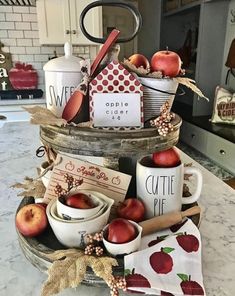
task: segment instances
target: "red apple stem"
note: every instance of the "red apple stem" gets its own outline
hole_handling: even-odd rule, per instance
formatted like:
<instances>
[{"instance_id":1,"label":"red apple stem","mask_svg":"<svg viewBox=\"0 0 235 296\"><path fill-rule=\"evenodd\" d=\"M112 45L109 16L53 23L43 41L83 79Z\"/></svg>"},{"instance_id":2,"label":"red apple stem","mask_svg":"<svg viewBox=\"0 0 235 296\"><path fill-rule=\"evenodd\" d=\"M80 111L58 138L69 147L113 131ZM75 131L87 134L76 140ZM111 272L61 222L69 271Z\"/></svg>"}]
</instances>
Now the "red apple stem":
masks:
<instances>
[{"instance_id":1,"label":"red apple stem","mask_svg":"<svg viewBox=\"0 0 235 296\"><path fill-rule=\"evenodd\" d=\"M166 46L166 50L168 54L168 46Z\"/></svg>"},{"instance_id":2,"label":"red apple stem","mask_svg":"<svg viewBox=\"0 0 235 296\"><path fill-rule=\"evenodd\" d=\"M191 281L191 275L189 275L189 281Z\"/></svg>"},{"instance_id":3,"label":"red apple stem","mask_svg":"<svg viewBox=\"0 0 235 296\"><path fill-rule=\"evenodd\" d=\"M135 267L134 269L133 267L132 272L131 274L135 274Z\"/></svg>"}]
</instances>

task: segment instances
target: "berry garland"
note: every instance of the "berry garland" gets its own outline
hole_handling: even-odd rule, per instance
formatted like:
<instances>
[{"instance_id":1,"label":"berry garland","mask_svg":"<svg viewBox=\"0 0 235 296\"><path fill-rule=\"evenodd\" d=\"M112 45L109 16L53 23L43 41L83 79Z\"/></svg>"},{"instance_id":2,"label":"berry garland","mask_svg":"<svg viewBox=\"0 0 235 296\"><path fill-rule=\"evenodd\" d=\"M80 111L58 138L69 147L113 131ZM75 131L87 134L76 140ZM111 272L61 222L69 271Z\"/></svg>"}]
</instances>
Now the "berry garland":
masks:
<instances>
[{"instance_id":1,"label":"berry garland","mask_svg":"<svg viewBox=\"0 0 235 296\"><path fill-rule=\"evenodd\" d=\"M159 135L163 136L163 137L167 136L168 133L173 131L174 129L174 127L172 123L170 122L175 118L175 114L171 113L170 110L171 106L169 101L167 100L162 106L160 110L160 115L155 119L150 121L151 126L153 126L157 128Z\"/></svg>"}]
</instances>

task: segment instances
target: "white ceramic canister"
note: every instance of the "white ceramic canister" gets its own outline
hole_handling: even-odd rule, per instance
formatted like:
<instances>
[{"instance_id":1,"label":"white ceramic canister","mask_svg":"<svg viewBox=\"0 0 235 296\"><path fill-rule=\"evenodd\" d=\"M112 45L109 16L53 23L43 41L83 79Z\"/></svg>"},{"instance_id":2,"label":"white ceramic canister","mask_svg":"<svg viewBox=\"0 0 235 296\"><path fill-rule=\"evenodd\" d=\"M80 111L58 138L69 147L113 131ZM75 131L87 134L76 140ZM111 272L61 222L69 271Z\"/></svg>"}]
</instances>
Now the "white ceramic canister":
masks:
<instances>
[{"instance_id":1,"label":"white ceramic canister","mask_svg":"<svg viewBox=\"0 0 235 296\"><path fill-rule=\"evenodd\" d=\"M61 57L53 59L46 63L43 68L45 75L46 99L47 108L53 112L57 117L61 117L65 106L71 95L75 89L81 81L82 77L81 71L81 67L80 63L82 59L72 55L72 47L70 43L66 42L64 46L64 51L65 55Z\"/></svg>"}]
</instances>

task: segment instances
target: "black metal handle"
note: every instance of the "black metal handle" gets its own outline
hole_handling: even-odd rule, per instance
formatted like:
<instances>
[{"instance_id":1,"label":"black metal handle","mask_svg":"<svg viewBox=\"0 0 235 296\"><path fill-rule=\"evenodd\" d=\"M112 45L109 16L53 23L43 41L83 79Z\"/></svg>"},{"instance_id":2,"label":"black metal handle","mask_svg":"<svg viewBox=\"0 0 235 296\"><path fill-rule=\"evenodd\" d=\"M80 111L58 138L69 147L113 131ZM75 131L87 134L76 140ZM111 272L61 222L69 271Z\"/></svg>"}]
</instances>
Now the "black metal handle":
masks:
<instances>
[{"instance_id":1,"label":"black metal handle","mask_svg":"<svg viewBox=\"0 0 235 296\"><path fill-rule=\"evenodd\" d=\"M132 35L124 38L121 38L117 39L117 43L122 43L127 42L133 39L139 32L142 26L142 18L140 13L137 8L133 5L129 3L125 3L124 1L119 1L115 2L108 0L103 0L101 1L97 1L93 2L85 7L80 16L80 27L82 32L85 36L87 38L91 41L97 43L103 43L107 40L106 39L105 37L101 38L98 38L90 35L87 31L84 25L84 19L86 15L89 10L95 7L102 6L108 6L121 7L125 9L129 10L134 17L135 21L136 24L135 29Z\"/></svg>"}]
</instances>

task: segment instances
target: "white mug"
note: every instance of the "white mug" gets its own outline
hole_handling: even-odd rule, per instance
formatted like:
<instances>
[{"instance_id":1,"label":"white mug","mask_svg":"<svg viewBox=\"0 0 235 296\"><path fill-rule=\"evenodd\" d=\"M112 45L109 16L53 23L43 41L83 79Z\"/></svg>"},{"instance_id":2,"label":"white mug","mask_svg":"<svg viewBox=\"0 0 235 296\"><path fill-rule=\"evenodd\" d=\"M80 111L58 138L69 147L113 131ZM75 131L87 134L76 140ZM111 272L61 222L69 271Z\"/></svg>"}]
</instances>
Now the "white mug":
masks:
<instances>
[{"instance_id":1,"label":"white mug","mask_svg":"<svg viewBox=\"0 0 235 296\"><path fill-rule=\"evenodd\" d=\"M146 218L151 218L155 216L159 216L166 213L174 211L180 211L183 204L189 204L197 201L200 196L202 188L202 175L200 170L194 167L185 167L182 163L176 167L166 168L152 167L144 165L141 160L137 162L136 173L137 197L143 201L145 205L146 211ZM197 184L195 192L191 196L186 198L182 197L183 193L184 174L191 174L195 175L197 180Z\"/></svg>"}]
</instances>

